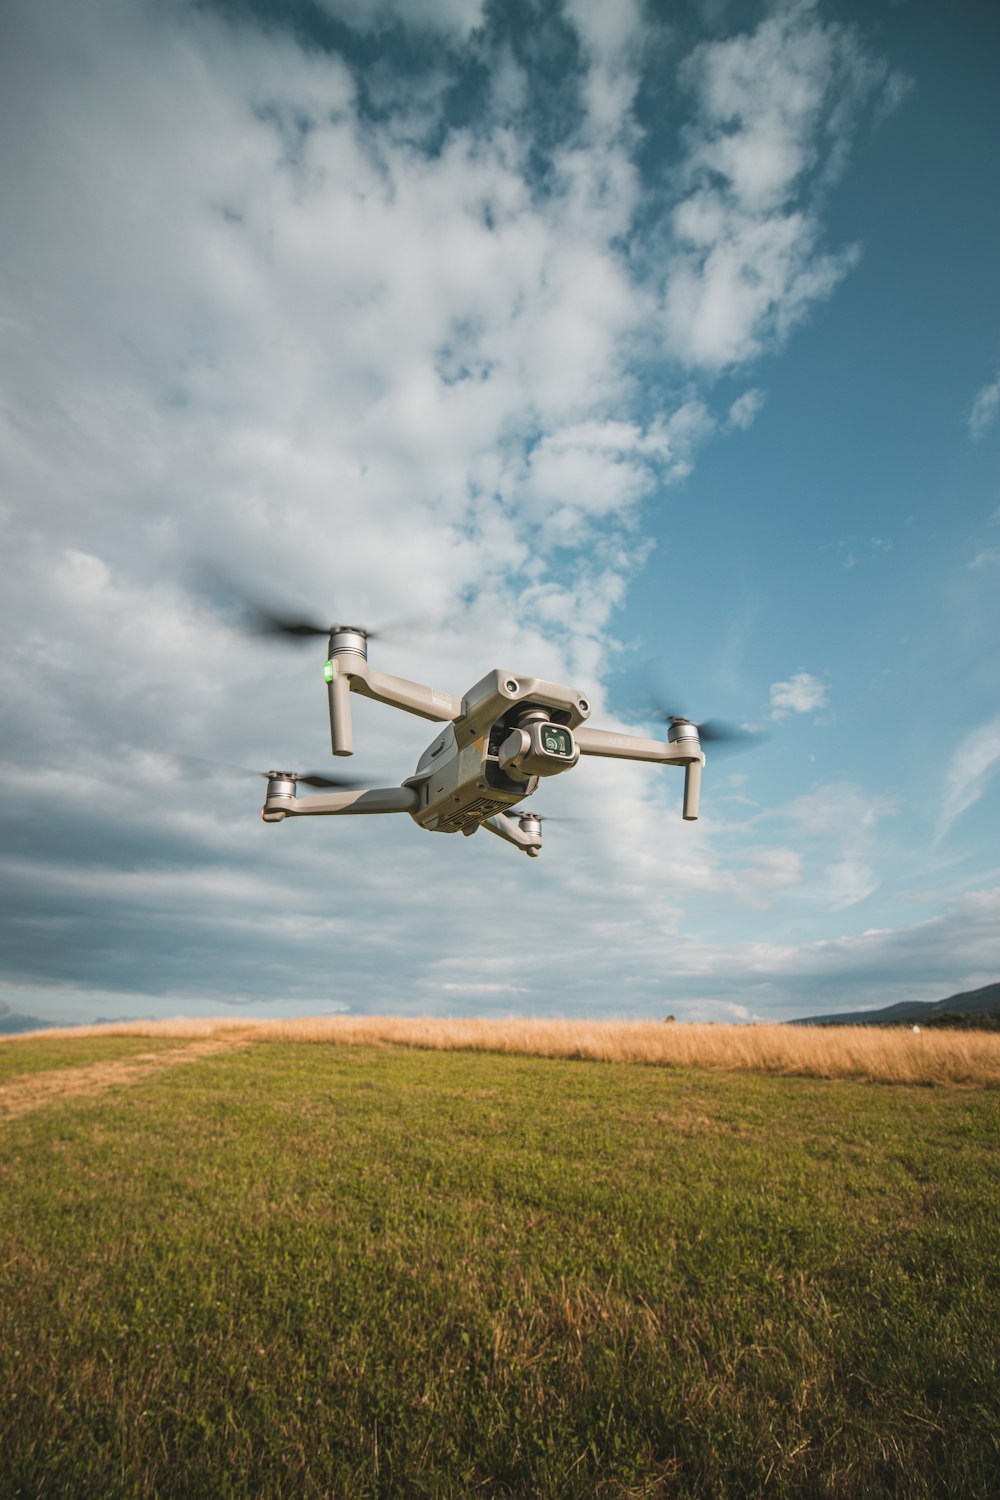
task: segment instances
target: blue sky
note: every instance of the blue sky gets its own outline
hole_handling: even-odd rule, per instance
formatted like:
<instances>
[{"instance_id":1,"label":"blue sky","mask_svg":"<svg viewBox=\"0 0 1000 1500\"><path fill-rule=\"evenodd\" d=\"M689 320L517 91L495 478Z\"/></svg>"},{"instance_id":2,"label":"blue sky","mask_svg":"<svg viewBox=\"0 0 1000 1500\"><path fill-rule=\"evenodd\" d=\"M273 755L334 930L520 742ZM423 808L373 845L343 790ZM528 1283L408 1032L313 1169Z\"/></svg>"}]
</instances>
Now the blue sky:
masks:
<instances>
[{"instance_id":1,"label":"blue sky","mask_svg":"<svg viewBox=\"0 0 1000 1500\"><path fill-rule=\"evenodd\" d=\"M941 996L1000 976L1000 356L997 17L987 4L769 4L318 0L293 6L13 2L4 9L0 136L6 211L0 233L4 337L0 517L5 558L0 1013L73 1020L130 1015L368 1011L771 1019ZM427 835L404 817L261 825L257 785L208 774L194 758L252 767L329 765L320 650L256 642L198 571L213 564L275 603L327 618L424 620L412 638L378 647L377 666L461 693L494 665L576 684L597 705L591 723L649 733L648 699L761 731L745 755L708 758L699 824L681 822L677 773L589 760L539 794L537 807L581 821L550 826L537 862L491 839ZM409 775L430 733L422 722L359 702L353 770L385 785Z\"/></svg>"}]
</instances>

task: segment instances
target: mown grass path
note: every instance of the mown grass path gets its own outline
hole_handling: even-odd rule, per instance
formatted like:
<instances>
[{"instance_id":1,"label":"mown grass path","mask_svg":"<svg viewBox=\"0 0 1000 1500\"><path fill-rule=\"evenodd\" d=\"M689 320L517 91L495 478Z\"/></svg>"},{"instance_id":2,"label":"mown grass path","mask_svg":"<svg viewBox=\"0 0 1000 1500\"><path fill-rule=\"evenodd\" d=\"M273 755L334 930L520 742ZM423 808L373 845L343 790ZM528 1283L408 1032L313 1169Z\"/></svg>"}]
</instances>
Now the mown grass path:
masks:
<instances>
[{"instance_id":1,"label":"mown grass path","mask_svg":"<svg viewBox=\"0 0 1000 1500\"><path fill-rule=\"evenodd\" d=\"M0 1120L15 1117L53 1102L62 1102L70 1098L94 1096L110 1089L137 1083L148 1077L153 1070L192 1062L198 1058L217 1055L246 1043L223 1040L206 1040L175 1044L150 1051L148 1045L126 1057L115 1056L73 1066L73 1058L63 1058L60 1066L44 1069L34 1067L20 1075L16 1073L0 1085Z\"/></svg>"},{"instance_id":2,"label":"mown grass path","mask_svg":"<svg viewBox=\"0 0 1000 1500\"><path fill-rule=\"evenodd\" d=\"M259 1044L156 1071L97 1097L57 1097L0 1127L0 1493L4 1496L812 1496L994 1496L1000 1492L1000 1097L996 1092L886 1086L489 1055ZM44 1057L45 1041L20 1044Z\"/></svg>"}]
</instances>

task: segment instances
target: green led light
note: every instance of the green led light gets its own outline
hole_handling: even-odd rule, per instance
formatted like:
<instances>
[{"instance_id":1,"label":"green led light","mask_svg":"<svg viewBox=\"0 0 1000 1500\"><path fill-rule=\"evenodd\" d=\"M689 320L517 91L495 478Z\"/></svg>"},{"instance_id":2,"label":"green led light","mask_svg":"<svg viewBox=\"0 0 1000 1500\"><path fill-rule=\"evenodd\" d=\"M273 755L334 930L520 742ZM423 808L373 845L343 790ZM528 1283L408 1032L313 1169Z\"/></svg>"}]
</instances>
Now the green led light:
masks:
<instances>
[{"instance_id":1,"label":"green led light","mask_svg":"<svg viewBox=\"0 0 1000 1500\"><path fill-rule=\"evenodd\" d=\"M329 683L333 680L334 673L333 660L328 660L324 663L323 670L323 674L326 682Z\"/></svg>"}]
</instances>

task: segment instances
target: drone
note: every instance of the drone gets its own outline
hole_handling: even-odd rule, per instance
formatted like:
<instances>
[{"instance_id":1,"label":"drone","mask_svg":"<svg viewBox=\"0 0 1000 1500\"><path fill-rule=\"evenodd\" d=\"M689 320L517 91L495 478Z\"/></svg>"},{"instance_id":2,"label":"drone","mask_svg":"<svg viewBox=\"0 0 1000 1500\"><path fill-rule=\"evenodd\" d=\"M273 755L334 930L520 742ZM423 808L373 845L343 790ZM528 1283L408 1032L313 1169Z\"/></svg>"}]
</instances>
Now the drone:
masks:
<instances>
[{"instance_id":1,"label":"drone","mask_svg":"<svg viewBox=\"0 0 1000 1500\"><path fill-rule=\"evenodd\" d=\"M415 772L398 786L360 789L349 780L274 770L263 773L268 783L261 817L268 824L294 817L406 813L425 831L471 836L483 828L534 858L541 852L543 815L527 809L512 811L535 794L544 779L571 771L583 757L593 756L675 766L684 770L682 814L685 821L697 821L704 756L702 740L744 738L744 732L722 725L698 724L675 714L662 714L669 727L664 741L590 728L586 723L592 710L588 699L574 687L495 668L461 696L374 670L368 659L369 642L380 634L355 625L322 625L272 614L255 606L257 632L296 638L325 635L328 647L323 672L327 688L332 755L346 758L354 753L351 707L352 693L444 726L420 757ZM298 795L302 785L323 789L312 795Z\"/></svg>"}]
</instances>

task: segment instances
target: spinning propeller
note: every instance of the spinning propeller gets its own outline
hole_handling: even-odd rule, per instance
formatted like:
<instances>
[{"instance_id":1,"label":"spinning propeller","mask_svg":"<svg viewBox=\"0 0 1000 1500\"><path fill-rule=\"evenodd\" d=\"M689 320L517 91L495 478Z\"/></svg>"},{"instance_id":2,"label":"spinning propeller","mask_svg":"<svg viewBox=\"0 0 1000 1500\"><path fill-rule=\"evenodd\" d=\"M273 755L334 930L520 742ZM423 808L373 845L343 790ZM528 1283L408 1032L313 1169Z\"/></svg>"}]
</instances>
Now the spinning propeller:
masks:
<instances>
[{"instance_id":1,"label":"spinning propeller","mask_svg":"<svg viewBox=\"0 0 1000 1500\"><path fill-rule=\"evenodd\" d=\"M323 622L319 619L285 611L264 603L247 590L224 570L213 564L197 562L194 566L196 578L211 594L225 598L229 603L238 605L243 614L242 627L252 635L293 640L328 638L338 632L350 632L365 641L398 639L426 622L418 619L402 619L371 629L365 626Z\"/></svg>"},{"instance_id":2,"label":"spinning propeller","mask_svg":"<svg viewBox=\"0 0 1000 1500\"><path fill-rule=\"evenodd\" d=\"M185 756L178 758L183 762L214 775L235 778L259 778L269 781L277 778L284 781L295 782L318 789L352 790L368 785L364 778L349 776L332 777L324 774L275 771L262 771Z\"/></svg>"},{"instance_id":3,"label":"spinning propeller","mask_svg":"<svg viewBox=\"0 0 1000 1500\"><path fill-rule=\"evenodd\" d=\"M710 720L698 723L674 714L664 714L659 717L665 722L673 726L689 724L696 730L700 741L704 743L743 745L759 742L762 737L758 732L722 720Z\"/></svg>"},{"instance_id":4,"label":"spinning propeller","mask_svg":"<svg viewBox=\"0 0 1000 1500\"><path fill-rule=\"evenodd\" d=\"M362 778L342 776L335 778L315 773L288 773L279 771L249 773L267 780L279 779L298 783L315 788L348 790L363 787L366 783Z\"/></svg>"},{"instance_id":5,"label":"spinning propeller","mask_svg":"<svg viewBox=\"0 0 1000 1500\"><path fill-rule=\"evenodd\" d=\"M699 723L668 709L661 703L655 703L652 716L656 722L667 724L675 733L674 738L684 738L684 726L689 726L696 731L699 741L703 744L725 745L734 748L750 748L764 739L763 733L723 720L707 720Z\"/></svg>"},{"instance_id":6,"label":"spinning propeller","mask_svg":"<svg viewBox=\"0 0 1000 1500\"><path fill-rule=\"evenodd\" d=\"M315 620L280 614L246 598L243 602L247 612L247 628L254 634L267 636L297 638L328 637L343 630L370 640L387 639L407 626L407 622L398 622L373 630L360 625L332 624L324 625Z\"/></svg>"}]
</instances>

